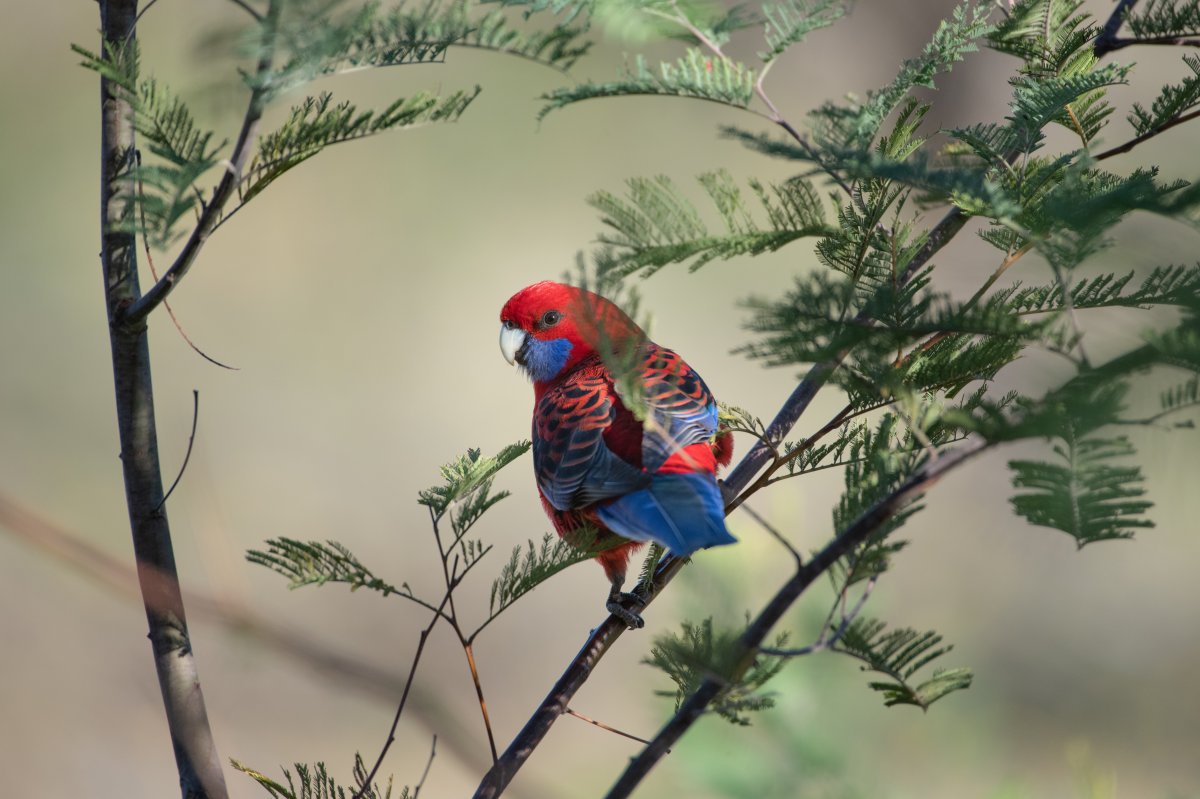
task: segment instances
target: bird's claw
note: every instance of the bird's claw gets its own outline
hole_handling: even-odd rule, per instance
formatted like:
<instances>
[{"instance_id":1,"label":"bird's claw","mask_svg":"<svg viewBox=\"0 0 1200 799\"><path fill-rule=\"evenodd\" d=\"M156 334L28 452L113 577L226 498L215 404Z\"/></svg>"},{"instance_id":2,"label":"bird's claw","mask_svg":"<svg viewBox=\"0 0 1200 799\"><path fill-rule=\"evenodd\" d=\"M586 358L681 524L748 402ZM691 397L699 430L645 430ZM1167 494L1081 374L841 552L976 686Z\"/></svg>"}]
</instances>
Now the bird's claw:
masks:
<instances>
[{"instance_id":1,"label":"bird's claw","mask_svg":"<svg viewBox=\"0 0 1200 799\"><path fill-rule=\"evenodd\" d=\"M639 608L643 607L643 602L636 594L625 592L613 592L606 603L606 610L626 624L629 629L639 629L644 627L645 622L638 612L627 605Z\"/></svg>"}]
</instances>

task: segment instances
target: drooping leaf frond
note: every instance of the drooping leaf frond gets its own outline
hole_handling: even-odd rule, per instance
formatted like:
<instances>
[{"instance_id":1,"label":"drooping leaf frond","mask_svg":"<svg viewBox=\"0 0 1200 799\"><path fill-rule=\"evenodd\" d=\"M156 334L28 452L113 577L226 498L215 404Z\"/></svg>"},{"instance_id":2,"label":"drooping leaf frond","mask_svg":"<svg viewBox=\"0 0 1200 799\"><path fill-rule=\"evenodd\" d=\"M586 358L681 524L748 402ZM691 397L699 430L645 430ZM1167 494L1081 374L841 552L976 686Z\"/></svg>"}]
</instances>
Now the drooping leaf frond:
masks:
<instances>
[{"instance_id":1,"label":"drooping leaf frond","mask_svg":"<svg viewBox=\"0 0 1200 799\"><path fill-rule=\"evenodd\" d=\"M437 517L441 517L453 503L461 501L474 492L486 487L500 470L528 451L531 445L527 440L505 447L493 457L482 457L480 449L470 449L466 454L440 468L444 483L419 492L418 503L429 507Z\"/></svg>"},{"instance_id":2,"label":"drooping leaf frond","mask_svg":"<svg viewBox=\"0 0 1200 799\"><path fill-rule=\"evenodd\" d=\"M931 704L952 692L969 688L974 677L969 668L935 670L929 679L918 683L913 680L917 672L951 650L952 645L942 645L943 637L932 631L920 633L908 627L885 632L886 624L878 619L858 618L850 625L833 649L863 662L862 670L883 673L889 680L868 683L871 688L882 693L885 706L912 705L927 710Z\"/></svg>"},{"instance_id":3,"label":"drooping leaf frond","mask_svg":"<svg viewBox=\"0 0 1200 799\"><path fill-rule=\"evenodd\" d=\"M295 776L287 768L282 769L285 785L231 758L231 767L256 781L274 799L346 799L357 794L362 799L391 799L393 787L391 778L382 789L378 783L364 788L358 793L358 787L366 780L368 773L361 756L356 753L353 779L355 784L349 787L338 784L328 772L324 763L320 761L313 766L298 762L294 764ZM410 799L411 793L408 787L403 787L396 799Z\"/></svg>"},{"instance_id":4,"label":"drooping leaf frond","mask_svg":"<svg viewBox=\"0 0 1200 799\"><path fill-rule=\"evenodd\" d=\"M713 619L709 617L699 624L684 621L680 634L666 634L656 637L649 657L642 661L663 671L677 686L676 691L656 691L657 695L674 698L677 711L682 703L706 678L713 677L723 681L724 687L708 707L731 723L744 726L750 723L748 714L773 707L773 696L761 692L762 687L783 668L787 658L761 654L740 673L736 645L741 632L725 629L714 629ZM781 648L787 644L787 632L778 635L773 648Z\"/></svg>"},{"instance_id":5,"label":"drooping leaf frond","mask_svg":"<svg viewBox=\"0 0 1200 799\"><path fill-rule=\"evenodd\" d=\"M360 111L351 102L334 103L329 92L310 98L293 108L286 122L260 140L257 152L245 170L240 186L242 203L247 202L288 171L331 145L364 138L390 130L430 123L455 121L480 92L478 85L473 91L459 91L442 98L424 91L406 99L398 99L385 109Z\"/></svg>"},{"instance_id":6,"label":"drooping leaf frond","mask_svg":"<svg viewBox=\"0 0 1200 799\"><path fill-rule=\"evenodd\" d=\"M662 62L655 73L642 55L638 55L632 64L627 64L623 72L616 81L605 83L586 82L572 87L559 89L542 96L546 103L538 114L540 120L551 112L581 101L603 97L653 95L698 98L742 109L747 108L752 100L755 72L739 62L706 54L697 48L690 48L683 57L674 62Z\"/></svg>"},{"instance_id":7,"label":"drooping leaf frond","mask_svg":"<svg viewBox=\"0 0 1200 799\"><path fill-rule=\"evenodd\" d=\"M1140 468L1135 466L1115 465L1110 461L1134 455L1134 448L1127 438L1082 437L1068 424L1053 449L1059 460L1053 463L1025 460L1009 461L1014 488L1029 490L1011 497L1014 510L1033 524L1058 529L1071 535L1079 548L1098 541L1133 537L1135 529L1153 527L1153 522L1142 517L1153 504L1139 498L1145 495Z\"/></svg>"},{"instance_id":8,"label":"drooping leaf frond","mask_svg":"<svg viewBox=\"0 0 1200 799\"><path fill-rule=\"evenodd\" d=\"M1110 273L1080 280L1070 288L1070 307L1078 310L1091 308L1114 307L1140 308L1161 305L1189 305L1200 295L1200 264L1190 266L1178 265L1155 268L1134 290L1125 291L1136 273L1130 272L1120 278ZM993 295L991 302L1004 305L1021 315L1044 313L1060 311L1068 307L1063 286L1056 282L1048 285L1024 286L1018 283Z\"/></svg>"},{"instance_id":9,"label":"drooping leaf frond","mask_svg":"<svg viewBox=\"0 0 1200 799\"><path fill-rule=\"evenodd\" d=\"M1184 77L1179 84L1168 84L1163 87L1148 109L1138 103L1133 104L1131 113L1128 118L1137 135L1145 135L1154 131L1183 114L1200 106L1200 56L1184 55L1183 61L1193 74Z\"/></svg>"},{"instance_id":10,"label":"drooping leaf frond","mask_svg":"<svg viewBox=\"0 0 1200 799\"><path fill-rule=\"evenodd\" d=\"M476 6L468 0L422 0L418 3L404 3L382 11L378 4L367 4L345 15L330 13L328 5L312 9L313 2L299 3L280 23L274 47L284 55L281 66L265 78L272 97L323 76L352 70L444 61L448 47L478 48L517 55L565 71L590 48L590 43L582 40L583 28L564 23L529 32L514 29L502 10L496 9L480 17L472 14Z\"/></svg>"},{"instance_id":11,"label":"drooping leaf frond","mask_svg":"<svg viewBox=\"0 0 1200 799\"><path fill-rule=\"evenodd\" d=\"M1163 414L1172 413L1200 406L1200 373L1190 379L1161 393L1160 402Z\"/></svg>"},{"instance_id":12,"label":"drooping leaf frond","mask_svg":"<svg viewBox=\"0 0 1200 799\"><path fill-rule=\"evenodd\" d=\"M771 63L793 45L803 40L809 33L832 24L846 14L846 4L841 0L783 0L783 2L762 4L762 13L766 21L765 38L767 50L758 54L765 64Z\"/></svg>"},{"instance_id":13,"label":"drooping leaf frond","mask_svg":"<svg viewBox=\"0 0 1200 799\"><path fill-rule=\"evenodd\" d=\"M303 541L283 537L266 540L267 551L249 550L245 556L248 561L268 568L288 578L290 588L337 583L346 584L353 590L364 588L378 592L386 596L395 593L412 596L406 585L399 588L374 575L349 549L337 542Z\"/></svg>"},{"instance_id":14,"label":"drooping leaf frond","mask_svg":"<svg viewBox=\"0 0 1200 799\"><path fill-rule=\"evenodd\" d=\"M671 263L687 263L693 271L715 259L726 259L745 254L757 254L776 250L799 238L830 233L819 196L807 182L797 179L769 187L752 180L750 186L765 221L756 220L738 186L726 171L702 174L698 180L723 221L723 230L713 231L696 208L669 178L631 179L625 200L606 192L597 192L588 201L603 214L602 222L614 231L600 235L599 242L610 250L603 256L602 270L624 276L638 272L648 275Z\"/></svg>"}]
</instances>

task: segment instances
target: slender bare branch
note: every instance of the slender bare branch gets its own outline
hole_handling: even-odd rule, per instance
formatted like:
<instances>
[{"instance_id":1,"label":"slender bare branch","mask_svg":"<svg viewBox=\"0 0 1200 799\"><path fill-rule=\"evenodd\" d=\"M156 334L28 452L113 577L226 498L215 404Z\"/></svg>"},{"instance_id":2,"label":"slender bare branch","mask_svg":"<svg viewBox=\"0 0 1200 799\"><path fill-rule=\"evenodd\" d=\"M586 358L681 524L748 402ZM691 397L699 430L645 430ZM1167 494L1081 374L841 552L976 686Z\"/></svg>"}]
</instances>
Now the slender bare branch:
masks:
<instances>
[{"instance_id":1,"label":"slender bare branch","mask_svg":"<svg viewBox=\"0 0 1200 799\"><path fill-rule=\"evenodd\" d=\"M170 496L178 485L188 465L194 444L196 431L198 423L198 390L193 389L193 415L191 431L189 435L186 451L179 471L176 477L160 502L154 509L156 513Z\"/></svg>"},{"instance_id":2,"label":"slender bare branch","mask_svg":"<svg viewBox=\"0 0 1200 799\"><path fill-rule=\"evenodd\" d=\"M434 759L436 755L437 740L437 736L433 735L430 754L421 777L414 789L412 795L412 799L418 799L418 798L428 776Z\"/></svg>"},{"instance_id":3,"label":"slender bare branch","mask_svg":"<svg viewBox=\"0 0 1200 799\"><path fill-rule=\"evenodd\" d=\"M147 327L143 323L121 324L124 310L141 299L135 239L128 224L133 190L128 177L135 164L136 144L129 98L101 76L101 258L112 355L118 431L126 499L142 597L150 632L152 648L183 796L192 799L224 799L227 795L221 762L209 724L177 574L169 524L162 506L164 496L155 417ZM102 51L107 57L114 43L133 42L136 32L137 0L100 0Z\"/></svg>"},{"instance_id":4,"label":"slender bare branch","mask_svg":"<svg viewBox=\"0 0 1200 799\"><path fill-rule=\"evenodd\" d=\"M648 744L649 741L618 729L580 713L568 707L565 712L567 714L607 731L643 744Z\"/></svg>"}]
</instances>

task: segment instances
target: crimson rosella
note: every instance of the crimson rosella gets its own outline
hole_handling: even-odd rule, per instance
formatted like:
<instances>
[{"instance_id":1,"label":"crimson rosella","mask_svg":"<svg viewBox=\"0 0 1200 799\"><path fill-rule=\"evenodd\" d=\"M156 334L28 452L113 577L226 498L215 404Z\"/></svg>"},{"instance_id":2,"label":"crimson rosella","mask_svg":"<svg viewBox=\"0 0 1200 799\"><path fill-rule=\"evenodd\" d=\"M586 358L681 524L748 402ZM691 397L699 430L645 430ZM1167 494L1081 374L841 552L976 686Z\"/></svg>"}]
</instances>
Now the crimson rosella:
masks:
<instances>
[{"instance_id":1,"label":"crimson rosella","mask_svg":"<svg viewBox=\"0 0 1200 799\"><path fill-rule=\"evenodd\" d=\"M501 311L500 348L507 362L517 364L533 381L535 393L532 446L536 482L543 506L560 537L587 525L629 539L597 556L612 584L606 607L633 628L642 626L642 618L625 604L635 598L620 592L632 551L646 541L657 542L673 556L685 557L700 549L735 542L724 524L724 503L715 476L718 465L727 465L732 454L731 434L718 430L718 407L703 380L674 352L649 341L639 327L613 303L589 291L546 280L527 287L510 298ZM635 376L639 367L646 421L639 421L622 400L620 384L600 356L601 341L607 350L632 359Z\"/></svg>"}]
</instances>

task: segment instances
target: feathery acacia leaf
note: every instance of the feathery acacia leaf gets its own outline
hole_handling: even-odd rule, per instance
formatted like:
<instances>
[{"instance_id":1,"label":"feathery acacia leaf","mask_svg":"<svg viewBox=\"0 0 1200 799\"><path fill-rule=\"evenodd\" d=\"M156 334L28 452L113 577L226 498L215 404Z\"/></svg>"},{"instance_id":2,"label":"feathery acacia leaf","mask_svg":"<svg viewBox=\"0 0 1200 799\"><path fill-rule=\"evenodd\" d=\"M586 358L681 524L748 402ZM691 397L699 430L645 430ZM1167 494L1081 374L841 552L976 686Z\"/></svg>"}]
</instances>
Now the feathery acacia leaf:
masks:
<instances>
[{"instance_id":1,"label":"feathery acacia leaf","mask_svg":"<svg viewBox=\"0 0 1200 799\"><path fill-rule=\"evenodd\" d=\"M589 203L602 212L602 222L615 232L602 234L598 240L608 250L600 256L601 268L607 274L629 275L641 271L646 276L671 263L688 263L693 271L713 260L776 250L799 238L830 233L820 198L807 182L797 179L769 186L751 180L750 186L766 219L765 224L756 221L736 183L726 171L702 174L698 180L723 221L725 230L714 233L696 208L668 177L630 180L625 200L603 191L590 196Z\"/></svg>"},{"instance_id":2,"label":"feathery acacia leaf","mask_svg":"<svg viewBox=\"0 0 1200 799\"><path fill-rule=\"evenodd\" d=\"M539 546L529 540L525 549L515 547L509 559L492 585L489 603L490 621L527 593L546 580L570 566L595 557L599 553L619 542L613 537L606 536L595 546L581 546L565 539L545 534Z\"/></svg>"},{"instance_id":3,"label":"feathery acacia leaf","mask_svg":"<svg viewBox=\"0 0 1200 799\"><path fill-rule=\"evenodd\" d=\"M955 691L970 687L973 677L970 669L964 668L934 671L930 679L914 684L913 678L918 671L951 650L952 646L942 644L943 636L931 631L921 633L909 628L886 631L886 623L875 619L861 618L853 622L833 649L863 662L863 671L873 671L889 676L890 680L869 683L871 688L883 694L886 707L901 704L917 706L925 710L934 702Z\"/></svg>"},{"instance_id":4,"label":"feathery acacia leaf","mask_svg":"<svg viewBox=\"0 0 1200 799\"><path fill-rule=\"evenodd\" d=\"M362 788L361 793L357 787L362 785L369 774L360 754L356 753L353 777L354 783L348 790L346 786L340 785L328 773L324 762L319 762L312 766L302 763L295 763L295 779L288 769L282 769L286 786L248 767L236 760L231 760L232 767L257 782L274 799L344 799L356 795L363 799L390 799L393 789L391 778L382 789L378 783ZM411 795L409 788L404 786L396 799L410 799Z\"/></svg>"},{"instance_id":5,"label":"feathery acacia leaf","mask_svg":"<svg viewBox=\"0 0 1200 799\"><path fill-rule=\"evenodd\" d=\"M266 540L267 551L250 550L245 554L248 561L268 568L289 579L289 588L294 589L310 585L322 585L328 583L346 584L353 590L364 588L386 595L400 594L413 599L407 585L399 588L377 577L346 547L335 541L303 541L282 537Z\"/></svg>"},{"instance_id":6,"label":"feathery acacia leaf","mask_svg":"<svg viewBox=\"0 0 1200 799\"><path fill-rule=\"evenodd\" d=\"M832 24L846 14L846 4L840 0L784 0L777 3L765 3L762 7L762 13L766 22L765 37L767 51L759 53L760 59L768 65L793 45L803 40L809 33Z\"/></svg>"},{"instance_id":7,"label":"feathery acacia leaf","mask_svg":"<svg viewBox=\"0 0 1200 799\"><path fill-rule=\"evenodd\" d=\"M1127 438L1089 438L1081 436L1072 425L1067 425L1053 449L1061 463L1024 460L1009 461L1015 489L1029 489L1010 498L1014 510L1032 524L1058 529L1071 535L1079 548L1098 541L1133 537L1134 529L1153 527L1153 522L1142 517L1152 503L1138 498L1145 495L1139 467L1113 465L1109 461L1134 455L1134 448Z\"/></svg>"},{"instance_id":8,"label":"feathery acacia leaf","mask_svg":"<svg viewBox=\"0 0 1200 799\"><path fill-rule=\"evenodd\" d=\"M1184 55L1183 60L1192 73L1184 78L1178 85L1166 84L1147 110L1139 103L1133 104L1131 113L1128 118L1137 135L1145 135L1155 131L1167 123L1200 105L1200 56Z\"/></svg>"},{"instance_id":9,"label":"feathery acacia leaf","mask_svg":"<svg viewBox=\"0 0 1200 799\"><path fill-rule=\"evenodd\" d=\"M1200 6L1191 0L1147 0L1137 11L1126 16L1125 23L1136 36L1146 38L1175 36L1186 37L1200 35Z\"/></svg>"},{"instance_id":10,"label":"feathery acacia leaf","mask_svg":"<svg viewBox=\"0 0 1200 799\"><path fill-rule=\"evenodd\" d=\"M650 655L642 661L664 672L677 686L676 691L656 691L656 695L675 698L676 711L689 695L707 678L713 677L722 680L724 687L708 707L731 723L744 726L751 722L747 714L774 707L773 697L760 692L764 685L784 667L786 657L760 654L742 673L738 673L738 653L737 644L741 632L725 629L716 629L710 616L698 624L683 621L681 633L656 636ZM773 648L782 648L787 644L787 632L777 635Z\"/></svg>"},{"instance_id":11,"label":"feathery acacia leaf","mask_svg":"<svg viewBox=\"0 0 1200 799\"><path fill-rule=\"evenodd\" d=\"M905 61L896 77L890 84L869 94L865 102L846 105L831 103L824 104L811 114L817 141L826 149L836 152L866 152L885 121L906 99L914 88L934 88L937 74L950 71L954 64L963 60L966 54L977 51L976 41L992 30L989 20L990 10L987 3L966 0L957 6L949 19L942 21L920 56Z\"/></svg>"},{"instance_id":12,"label":"feathery acacia leaf","mask_svg":"<svg viewBox=\"0 0 1200 799\"><path fill-rule=\"evenodd\" d=\"M287 55L280 67L263 78L271 98L318 77L358 69L444 61L447 49L453 46L485 49L524 57L563 71L570 68L591 46L581 38L584 29L565 23L526 33L512 27L503 11L497 9L477 18L471 13L475 7L469 0L425 0L419 5L401 4L382 12L378 4L367 4L347 14L336 15L323 8L315 11L302 3L281 21L276 47Z\"/></svg>"},{"instance_id":13,"label":"feathery acacia leaf","mask_svg":"<svg viewBox=\"0 0 1200 799\"><path fill-rule=\"evenodd\" d=\"M308 98L301 104L293 108L288 119L280 128L261 138L256 155L246 168L240 188L242 203L247 202L289 170L334 144L360 139L390 130L430 123L455 121L480 92L477 85L473 91L459 91L445 97L425 92L395 101L385 109L360 111L352 104L345 101L335 104L330 93Z\"/></svg>"},{"instance_id":14,"label":"feathery acacia leaf","mask_svg":"<svg viewBox=\"0 0 1200 799\"><path fill-rule=\"evenodd\" d=\"M531 442L523 441L505 447L493 457L482 457L480 449L470 449L466 454L440 468L444 483L419 492L418 503L429 507L436 517L440 517L456 502L463 500L476 491L490 487L491 481L499 471L529 450Z\"/></svg>"},{"instance_id":15,"label":"feathery acacia leaf","mask_svg":"<svg viewBox=\"0 0 1200 799\"><path fill-rule=\"evenodd\" d=\"M601 83L587 82L572 87L559 89L542 96L546 103L538 114L540 120L551 112L581 101L603 97L654 95L698 98L742 109L748 108L753 96L755 72L739 62L709 55L696 48L689 48L685 55L673 63L661 62L657 73L651 70L643 56L638 55L632 65L627 64L623 73L615 82Z\"/></svg>"}]
</instances>

